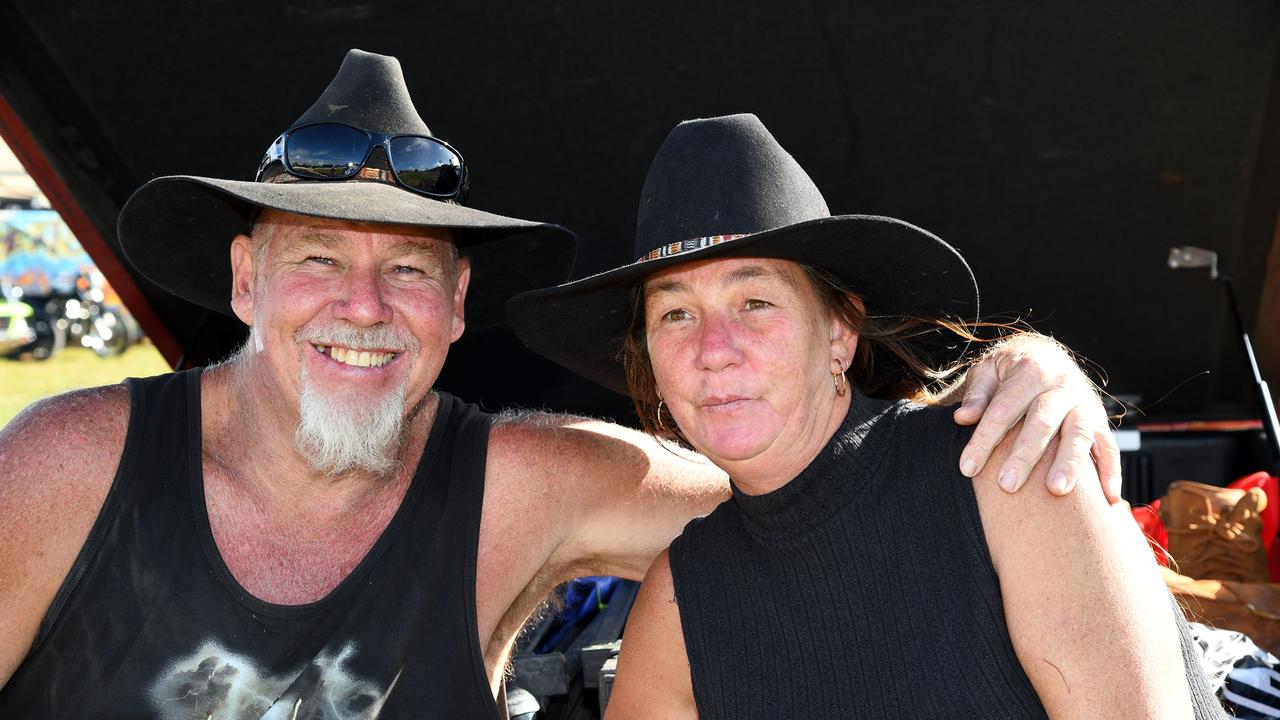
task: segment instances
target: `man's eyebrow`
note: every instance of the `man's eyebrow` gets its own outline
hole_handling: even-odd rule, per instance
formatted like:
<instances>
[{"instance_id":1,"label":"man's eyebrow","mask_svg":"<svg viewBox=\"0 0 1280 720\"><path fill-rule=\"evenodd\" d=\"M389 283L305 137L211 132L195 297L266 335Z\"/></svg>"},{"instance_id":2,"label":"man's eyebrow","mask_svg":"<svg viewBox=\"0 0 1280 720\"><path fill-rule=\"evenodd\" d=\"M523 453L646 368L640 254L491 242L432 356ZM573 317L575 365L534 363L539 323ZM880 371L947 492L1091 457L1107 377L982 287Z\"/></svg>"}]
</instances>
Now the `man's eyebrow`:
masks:
<instances>
[{"instance_id":1,"label":"man's eyebrow","mask_svg":"<svg viewBox=\"0 0 1280 720\"><path fill-rule=\"evenodd\" d=\"M433 244L421 241L404 240L395 244L388 250L394 255L426 256L433 258L443 257L440 249ZM345 238L340 235L321 232L309 232L299 236L299 241L303 246L333 249L345 242Z\"/></svg>"},{"instance_id":2,"label":"man's eyebrow","mask_svg":"<svg viewBox=\"0 0 1280 720\"><path fill-rule=\"evenodd\" d=\"M308 232L300 236L300 240L303 244L325 248L332 248L341 243L342 238L337 235L319 232Z\"/></svg>"},{"instance_id":3,"label":"man's eyebrow","mask_svg":"<svg viewBox=\"0 0 1280 720\"><path fill-rule=\"evenodd\" d=\"M396 255L427 256L438 260L446 255L437 245L427 242L406 240L394 244L389 250L391 254Z\"/></svg>"}]
</instances>

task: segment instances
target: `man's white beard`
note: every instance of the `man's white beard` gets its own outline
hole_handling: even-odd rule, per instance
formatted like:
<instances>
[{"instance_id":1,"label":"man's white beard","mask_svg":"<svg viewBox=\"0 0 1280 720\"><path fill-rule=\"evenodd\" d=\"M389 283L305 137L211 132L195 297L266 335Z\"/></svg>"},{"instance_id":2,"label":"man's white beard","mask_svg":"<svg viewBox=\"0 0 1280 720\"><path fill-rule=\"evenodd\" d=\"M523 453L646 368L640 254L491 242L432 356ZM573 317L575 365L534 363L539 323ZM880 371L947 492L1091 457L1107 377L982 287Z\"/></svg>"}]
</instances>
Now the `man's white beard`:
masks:
<instances>
[{"instance_id":1,"label":"man's white beard","mask_svg":"<svg viewBox=\"0 0 1280 720\"><path fill-rule=\"evenodd\" d=\"M314 470L329 475L338 475L357 470L364 470L380 476L389 475L396 465L400 448L405 408L405 388L403 383L377 398L350 397L343 393L327 393L308 377L303 365L299 403L300 420L294 438L295 448Z\"/></svg>"},{"instance_id":2,"label":"man's white beard","mask_svg":"<svg viewBox=\"0 0 1280 720\"><path fill-rule=\"evenodd\" d=\"M405 412L406 378L396 387L377 397L354 395L346 387L334 392L326 392L308 376L305 363L301 365L299 408L300 421L295 433L294 446L314 470L329 475L337 475L356 470L363 470L385 477L395 468L400 450ZM329 327L304 326L295 333L295 339L302 343L329 346L335 345L358 349L391 349L401 353L417 347L416 338L402 335L386 324L365 328L340 323Z\"/></svg>"},{"instance_id":3,"label":"man's white beard","mask_svg":"<svg viewBox=\"0 0 1280 720\"><path fill-rule=\"evenodd\" d=\"M359 469L384 477L396 468L401 445L405 413L406 381L379 397L352 396L342 392L327 392L308 376L305 362L300 371L299 423L294 433L294 447L315 471L329 475L338 475ZM328 328L301 328L294 336L300 342L360 348L396 349L402 352L417 350L419 343L411 336L403 336L384 326L363 329L344 325ZM255 354L264 348L258 326L250 326L250 337L230 361L251 368Z\"/></svg>"}]
</instances>

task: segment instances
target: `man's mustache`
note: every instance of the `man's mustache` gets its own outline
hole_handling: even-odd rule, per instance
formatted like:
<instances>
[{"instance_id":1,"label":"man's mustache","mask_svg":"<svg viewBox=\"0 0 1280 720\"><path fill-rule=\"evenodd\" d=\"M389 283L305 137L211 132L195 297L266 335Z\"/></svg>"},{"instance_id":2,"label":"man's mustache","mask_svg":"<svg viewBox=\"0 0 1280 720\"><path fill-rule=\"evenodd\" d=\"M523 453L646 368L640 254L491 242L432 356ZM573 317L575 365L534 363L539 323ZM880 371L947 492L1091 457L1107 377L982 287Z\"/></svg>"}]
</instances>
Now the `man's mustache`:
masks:
<instances>
[{"instance_id":1,"label":"man's mustache","mask_svg":"<svg viewBox=\"0 0 1280 720\"><path fill-rule=\"evenodd\" d=\"M295 331L294 336L296 341L326 346L339 346L359 350L376 350L400 353L417 350L421 345L416 338L389 325L378 325L367 327L361 327L346 323L336 323L324 325L307 325Z\"/></svg>"}]
</instances>

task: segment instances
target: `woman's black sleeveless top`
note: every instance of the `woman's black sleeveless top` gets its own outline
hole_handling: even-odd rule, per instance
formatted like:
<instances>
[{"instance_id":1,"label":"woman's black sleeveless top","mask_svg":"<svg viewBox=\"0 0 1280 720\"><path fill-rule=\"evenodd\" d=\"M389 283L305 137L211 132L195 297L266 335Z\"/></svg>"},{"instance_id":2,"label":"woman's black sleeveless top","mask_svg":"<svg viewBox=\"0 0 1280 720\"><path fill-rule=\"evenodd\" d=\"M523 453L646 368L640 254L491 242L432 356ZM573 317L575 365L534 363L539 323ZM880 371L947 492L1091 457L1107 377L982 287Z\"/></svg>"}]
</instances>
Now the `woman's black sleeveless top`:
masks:
<instances>
[{"instance_id":1,"label":"woman's black sleeveless top","mask_svg":"<svg viewBox=\"0 0 1280 720\"><path fill-rule=\"evenodd\" d=\"M958 456L971 431L954 425L950 409L880 401L856 395L848 417L826 448L797 478L775 492L753 497L738 491L708 517L691 522L670 548L670 561L697 708L703 720L806 718L1046 718L1045 712L1014 651L1005 621L998 579L988 551L971 480L958 473ZM1223 717L1193 654L1184 621L1179 623L1198 719Z\"/></svg>"},{"instance_id":2,"label":"woman's black sleeveless top","mask_svg":"<svg viewBox=\"0 0 1280 720\"><path fill-rule=\"evenodd\" d=\"M210 532L202 481L199 372L195 371L130 382L132 407L127 438L116 479L90 535L47 616L33 650L0 694L0 718L175 719L498 718L478 640L474 590L489 418L474 407L440 393L437 418L402 506L358 567L326 597L312 604L283 606L264 602L244 591L223 563Z\"/></svg>"}]
</instances>

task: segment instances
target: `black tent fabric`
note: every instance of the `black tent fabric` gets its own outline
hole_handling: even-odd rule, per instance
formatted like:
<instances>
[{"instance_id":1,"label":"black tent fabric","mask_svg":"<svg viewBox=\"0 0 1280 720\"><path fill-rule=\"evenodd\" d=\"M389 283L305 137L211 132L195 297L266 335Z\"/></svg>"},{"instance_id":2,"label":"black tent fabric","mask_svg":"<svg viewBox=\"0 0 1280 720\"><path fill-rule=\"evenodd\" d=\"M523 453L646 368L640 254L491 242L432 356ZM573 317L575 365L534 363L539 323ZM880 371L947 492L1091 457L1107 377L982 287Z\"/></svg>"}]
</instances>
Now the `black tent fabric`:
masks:
<instances>
[{"instance_id":1,"label":"black tent fabric","mask_svg":"<svg viewBox=\"0 0 1280 720\"><path fill-rule=\"evenodd\" d=\"M1013 0L767 3L408 3L113 3L12 1L0 4L0 91L113 251L115 214L133 189L154 176L183 173L249 179L266 145L319 93L349 47L399 56L417 106L434 131L464 151L473 171L471 204L494 212L566 224L582 239L576 278L621 263L631 244L639 189L649 162L669 128L685 118L754 111L812 175L836 213L888 214L927 228L962 250L976 272L986 310L1022 315L1106 369L1112 392L1140 397L1155 417L1248 415L1253 408L1225 303L1205 274L1168 271L1163 262L1171 245L1215 248L1235 275L1247 322L1253 323L1280 199L1280 7L1274 0L1029 4ZM620 416L627 403L527 353L504 328L466 336L455 349L440 385L493 407L515 403ZM243 331L133 277L191 364L225 355Z\"/></svg>"}]
</instances>

